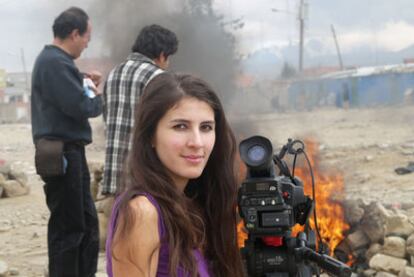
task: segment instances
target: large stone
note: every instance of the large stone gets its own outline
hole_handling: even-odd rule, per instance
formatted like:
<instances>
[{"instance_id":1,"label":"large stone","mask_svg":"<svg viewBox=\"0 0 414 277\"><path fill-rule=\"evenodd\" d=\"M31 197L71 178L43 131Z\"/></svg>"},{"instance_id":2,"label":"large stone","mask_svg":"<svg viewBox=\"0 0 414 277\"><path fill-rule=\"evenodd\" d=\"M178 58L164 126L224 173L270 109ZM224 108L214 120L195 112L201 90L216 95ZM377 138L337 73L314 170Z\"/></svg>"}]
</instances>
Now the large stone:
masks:
<instances>
[{"instance_id":1,"label":"large stone","mask_svg":"<svg viewBox=\"0 0 414 277\"><path fill-rule=\"evenodd\" d=\"M375 254L369 262L369 266L374 269L378 271L383 271L390 272L396 274L397 274L402 271L407 264L407 260L390 256L382 254Z\"/></svg>"},{"instance_id":2,"label":"large stone","mask_svg":"<svg viewBox=\"0 0 414 277\"><path fill-rule=\"evenodd\" d=\"M413 234L409 236L406 242L406 250L409 255L414 256L414 234Z\"/></svg>"},{"instance_id":3,"label":"large stone","mask_svg":"<svg viewBox=\"0 0 414 277\"><path fill-rule=\"evenodd\" d=\"M359 229L352 233L347 236L346 240L352 251L356 251L355 250L368 247L370 241L366 234L361 230Z\"/></svg>"},{"instance_id":4,"label":"large stone","mask_svg":"<svg viewBox=\"0 0 414 277\"><path fill-rule=\"evenodd\" d=\"M30 190L28 186L23 186L22 184L15 180L8 180L3 183L4 195L6 197L10 197L8 198L20 196L28 194Z\"/></svg>"},{"instance_id":5,"label":"large stone","mask_svg":"<svg viewBox=\"0 0 414 277\"><path fill-rule=\"evenodd\" d=\"M346 220L351 226L358 224L361 220L364 214L364 210L361 206L361 204L362 204L360 200L348 199L344 202L344 212Z\"/></svg>"},{"instance_id":6,"label":"large stone","mask_svg":"<svg viewBox=\"0 0 414 277\"><path fill-rule=\"evenodd\" d=\"M385 232L387 236L391 236L391 235L404 237L406 238L413 233L414 233L414 225L411 223L406 215L399 213L390 215L386 218L385 227Z\"/></svg>"},{"instance_id":7,"label":"large stone","mask_svg":"<svg viewBox=\"0 0 414 277\"><path fill-rule=\"evenodd\" d=\"M366 252L365 255L366 260L368 261L375 255L381 252L382 248L382 245L378 243L374 243L373 245L372 243Z\"/></svg>"},{"instance_id":8,"label":"large stone","mask_svg":"<svg viewBox=\"0 0 414 277\"><path fill-rule=\"evenodd\" d=\"M372 243L375 243L383 240L385 233L384 227L385 219L390 213L385 209L383 205L377 202L373 202L366 207L364 215L361 221L360 227L365 233Z\"/></svg>"},{"instance_id":9,"label":"large stone","mask_svg":"<svg viewBox=\"0 0 414 277\"><path fill-rule=\"evenodd\" d=\"M382 249L382 253L388 255L393 256L399 258L404 258L406 254L406 242L403 238L399 237L392 236L390 237L386 237L384 241L384 245Z\"/></svg>"},{"instance_id":10,"label":"large stone","mask_svg":"<svg viewBox=\"0 0 414 277\"><path fill-rule=\"evenodd\" d=\"M27 186L28 184L28 178L27 176L23 171L12 169L9 173L8 175L10 180L15 180L22 184L23 186Z\"/></svg>"},{"instance_id":11,"label":"large stone","mask_svg":"<svg viewBox=\"0 0 414 277\"><path fill-rule=\"evenodd\" d=\"M414 277L414 267L407 267L409 266L405 267L399 274L399 277Z\"/></svg>"}]
</instances>

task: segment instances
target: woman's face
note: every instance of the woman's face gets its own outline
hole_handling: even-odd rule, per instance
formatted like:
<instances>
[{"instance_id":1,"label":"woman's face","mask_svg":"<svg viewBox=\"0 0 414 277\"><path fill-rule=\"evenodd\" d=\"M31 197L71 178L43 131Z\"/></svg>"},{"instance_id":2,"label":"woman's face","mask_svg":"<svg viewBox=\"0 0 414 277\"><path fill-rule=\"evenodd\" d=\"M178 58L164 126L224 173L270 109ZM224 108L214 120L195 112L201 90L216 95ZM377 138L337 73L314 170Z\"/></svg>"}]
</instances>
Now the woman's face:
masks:
<instances>
[{"instance_id":1,"label":"woman's face","mask_svg":"<svg viewBox=\"0 0 414 277\"><path fill-rule=\"evenodd\" d=\"M153 141L153 145L159 158L168 171L178 189L183 191L189 179L193 179L199 177L202 173L208 160L214 146L215 140L215 124L214 111L208 104L193 97L186 97L181 100L164 115L158 123Z\"/></svg>"}]
</instances>

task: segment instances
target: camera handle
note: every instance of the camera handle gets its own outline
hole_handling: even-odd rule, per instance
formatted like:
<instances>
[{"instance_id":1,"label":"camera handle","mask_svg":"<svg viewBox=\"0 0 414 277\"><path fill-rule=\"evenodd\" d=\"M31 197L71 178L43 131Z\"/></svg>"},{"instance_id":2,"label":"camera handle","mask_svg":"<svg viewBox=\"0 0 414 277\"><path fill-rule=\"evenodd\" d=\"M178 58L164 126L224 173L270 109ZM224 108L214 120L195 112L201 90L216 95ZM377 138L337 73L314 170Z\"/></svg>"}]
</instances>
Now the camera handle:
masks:
<instances>
[{"instance_id":1,"label":"camera handle","mask_svg":"<svg viewBox=\"0 0 414 277\"><path fill-rule=\"evenodd\" d=\"M352 272L350 268L345 264L327 255L318 253L312 249L306 246L306 233L300 232L297 237L300 246L294 249L295 257L297 261L308 261L316 263L318 266L331 274L335 276L342 277L347 277L351 276Z\"/></svg>"},{"instance_id":2,"label":"camera handle","mask_svg":"<svg viewBox=\"0 0 414 277\"><path fill-rule=\"evenodd\" d=\"M288 153L295 156L301 153L304 153L304 149L305 147L304 143L300 140L293 140L289 137L287 144L285 144L277 155L273 155L273 160L279 169L282 176L283 175L288 177L294 182L295 182L291 172L290 171L288 166L284 160L283 159L287 152Z\"/></svg>"}]
</instances>

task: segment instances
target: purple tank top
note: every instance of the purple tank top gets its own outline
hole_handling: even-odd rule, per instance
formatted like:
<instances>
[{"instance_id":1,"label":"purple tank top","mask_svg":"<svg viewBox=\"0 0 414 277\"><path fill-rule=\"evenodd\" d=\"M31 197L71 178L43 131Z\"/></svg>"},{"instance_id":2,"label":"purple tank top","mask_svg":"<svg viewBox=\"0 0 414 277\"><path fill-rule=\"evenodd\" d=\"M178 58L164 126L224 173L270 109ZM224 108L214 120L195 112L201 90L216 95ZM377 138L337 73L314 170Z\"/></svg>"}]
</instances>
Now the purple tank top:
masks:
<instances>
[{"instance_id":1,"label":"purple tank top","mask_svg":"<svg viewBox=\"0 0 414 277\"><path fill-rule=\"evenodd\" d=\"M166 234L166 229L162 215L161 210L156 200L150 194L146 193L137 193L137 197L139 195L145 196L153 204L156 209L158 213L158 229L160 240L160 246L158 264L157 272L156 277L169 277L169 271L168 267L169 261L169 249L168 242L165 238ZM106 244L106 268L108 277L113 277L112 266L112 260L111 247L118 216L118 209L122 195L115 200L112 211L110 221L108 225L107 239ZM208 267L206 261L202 255L199 250L194 250L193 252L197 262L199 274L199 277L209 277ZM190 275L185 274L182 268L177 268L177 277L186 277Z\"/></svg>"}]
</instances>

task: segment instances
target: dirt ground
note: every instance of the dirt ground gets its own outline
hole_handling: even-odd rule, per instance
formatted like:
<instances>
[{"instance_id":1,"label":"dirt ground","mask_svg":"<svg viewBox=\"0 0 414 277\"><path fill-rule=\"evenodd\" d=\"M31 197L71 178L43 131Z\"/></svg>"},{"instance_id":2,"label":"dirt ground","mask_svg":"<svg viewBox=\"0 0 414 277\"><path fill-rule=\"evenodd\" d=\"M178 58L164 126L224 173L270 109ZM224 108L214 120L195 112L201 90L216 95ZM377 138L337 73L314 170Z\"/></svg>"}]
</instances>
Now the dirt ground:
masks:
<instances>
[{"instance_id":1,"label":"dirt ground","mask_svg":"<svg viewBox=\"0 0 414 277\"><path fill-rule=\"evenodd\" d=\"M414 106L401 106L389 108L338 110L328 109L307 112L276 114L265 114L253 116L230 116L237 130L245 136L260 134L271 139L276 150L290 138L313 138L320 144L321 160L324 170L340 170L344 176L346 197L353 198L363 198L368 201L377 200L385 204L399 205L414 200L414 173L399 176L393 171L397 167L406 166L409 161L414 161ZM19 272L19 276L43 276L47 263L46 232L49 213L46 206L40 179L35 173L33 163L34 153L31 138L30 124L8 124L0 126L0 159L11 162L14 167L21 168L28 174L31 191L29 195L10 199L0 199L0 259ZM94 143L86 148L89 161L102 163L104 156L104 146L103 129L100 118L91 121L94 128ZM99 262L99 276L105 276L104 271L105 261L102 253Z\"/></svg>"}]
</instances>

